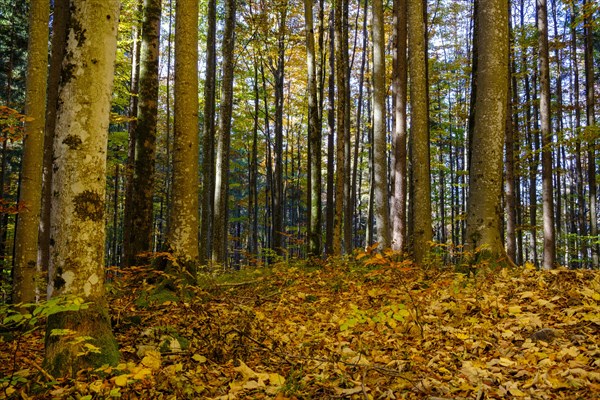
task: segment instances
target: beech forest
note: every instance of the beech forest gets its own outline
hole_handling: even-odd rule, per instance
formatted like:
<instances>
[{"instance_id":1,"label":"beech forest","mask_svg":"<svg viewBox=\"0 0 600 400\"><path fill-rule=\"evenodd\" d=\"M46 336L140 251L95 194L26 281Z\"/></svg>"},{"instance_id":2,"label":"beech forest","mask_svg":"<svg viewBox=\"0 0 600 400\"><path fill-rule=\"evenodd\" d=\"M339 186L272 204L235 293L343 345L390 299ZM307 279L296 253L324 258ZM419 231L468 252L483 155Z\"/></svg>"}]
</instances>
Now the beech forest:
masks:
<instances>
[{"instance_id":1,"label":"beech forest","mask_svg":"<svg viewBox=\"0 0 600 400\"><path fill-rule=\"evenodd\" d=\"M600 193L600 4L587 0L0 0L0 399L418 399L591 399L600 397Z\"/></svg>"}]
</instances>

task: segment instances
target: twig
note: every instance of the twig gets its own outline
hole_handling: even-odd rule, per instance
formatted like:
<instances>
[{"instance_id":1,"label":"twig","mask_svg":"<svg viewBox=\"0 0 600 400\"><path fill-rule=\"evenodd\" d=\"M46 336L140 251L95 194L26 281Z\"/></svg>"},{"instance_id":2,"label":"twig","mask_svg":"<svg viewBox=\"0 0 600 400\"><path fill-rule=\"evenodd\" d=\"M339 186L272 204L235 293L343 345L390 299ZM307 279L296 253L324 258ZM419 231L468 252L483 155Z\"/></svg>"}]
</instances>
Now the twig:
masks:
<instances>
[{"instance_id":1,"label":"twig","mask_svg":"<svg viewBox=\"0 0 600 400\"><path fill-rule=\"evenodd\" d=\"M49 382L55 380L55 378L53 377L38 364L34 361L27 358L24 358L25 361L31 365L41 373Z\"/></svg>"}]
</instances>

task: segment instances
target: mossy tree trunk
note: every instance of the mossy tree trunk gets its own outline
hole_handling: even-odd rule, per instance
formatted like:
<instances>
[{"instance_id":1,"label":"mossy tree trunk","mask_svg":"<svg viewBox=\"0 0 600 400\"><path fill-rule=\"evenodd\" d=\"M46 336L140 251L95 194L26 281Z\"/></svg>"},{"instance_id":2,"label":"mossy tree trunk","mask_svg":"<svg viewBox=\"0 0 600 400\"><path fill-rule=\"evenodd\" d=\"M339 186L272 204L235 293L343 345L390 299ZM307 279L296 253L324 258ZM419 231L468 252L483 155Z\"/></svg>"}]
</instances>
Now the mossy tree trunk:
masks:
<instances>
[{"instance_id":1,"label":"mossy tree trunk","mask_svg":"<svg viewBox=\"0 0 600 400\"><path fill-rule=\"evenodd\" d=\"M310 194L309 199L310 204L309 239L309 254L316 257L320 256L322 251L321 240L322 235L321 226L322 215L321 206L321 187L322 183L321 170L321 131L319 127L320 122L319 115L317 89L314 33L313 14L313 0L304 0L306 28L307 64L308 92L308 125L309 147L309 159L310 183L309 190Z\"/></svg>"},{"instance_id":2,"label":"mossy tree trunk","mask_svg":"<svg viewBox=\"0 0 600 400\"><path fill-rule=\"evenodd\" d=\"M117 345L111 330L104 290L105 197L107 144L110 107L116 50L119 13L119 0L72 0L60 91L54 149L54 177L52 187L51 259L50 295L55 296L70 295L80 297L90 306L86 309L59 313L49 316L46 335L45 369L54 376L73 375L77 369L117 363L119 356ZM97 347L100 352L81 356L82 345L74 343L73 338L90 337L89 343ZM70 335L53 335L54 329L70 329Z\"/></svg>"},{"instance_id":3,"label":"mossy tree trunk","mask_svg":"<svg viewBox=\"0 0 600 400\"><path fill-rule=\"evenodd\" d=\"M50 235L52 188L53 144L54 140L61 68L65 47L67 23L69 14L68 0L55 0L53 8L51 54L47 81L46 118L45 122L43 166L41 209L40 213L38 258L40 269L44 272L48 271L50 254Z\"/></svg>"},{"instance_id":4,"label":"mossy tree trunk","mask_svg":"<svg viewBox=\"0 0 600 400\"><path fill-rule=\"evenodd\" d=\"M160 34L161 0L144 0L141 40L137 122L135 130L135 150L132 193L131 228L132 234L130 238L129 254L125 255L127 259L126 265L133 265L137 263L145 263L144 258L136 257L141 253L152 251L153 221L153 205L156 147L156 140L158 105L159 38Z\"/></svg>"},{"instance_id":5,"label":"mossy tree trunk","mask_svg":"<svg viewBox=\"0 0 600 400\"><path fill-rule=\"evenodd\" d=\"M403 0L394 0L393 4L394 10L394 42L393 87L393 94L395 101L394 149L395 153L394 164L394 193L391 213L393 220L392 247L398 251L405 251L407 242L407 230L406 221L407 211L406 207L407 193L407 150L406 146L407 136L407 54L407 17L406 12L407 2Z\"/></svg>"},{"instance_id":6,"label":"mossy tree trunk","mask_svg":"<svg viewBox=\"0 0 600 400\"><path fill-rule=\"evenodd\" d=\"M20 196L19 201L25 206L19 214L15 240L15 256L13 298L14 302L31 302L35 299L37 262L38 234L42 190L42 165L44 149L45 108L46 96L48 48L48 26L50 5L48 0L33 0L30 5L28 57L25 113L28 119L25 125L25 134L21 178Z\"/></svg>"},{"instance_id":7,"label":"mossy tree trunk","mask_svg":"<svg viewBox=\"0 0 600 400\"><path fill-rule=\"evenodd\" d=\"M187 268L188 272L194 275L199 255L198 242L199 223L198 218L198 170L199 166L198 153L199 144L198 131L198 75L197 63L198 55L197 40L198 2L193 0L178 0L176 4L175 55L175 103L174 107L175 117L173 164L172 206L168 239L168 246L181 265Z\"/></svg>"},{"instance_id":8,"label":"mossy tree trunk","mask_svg":"<svg viewBox=\"0 0 600 400\"><path fill-rule=\"evenodd\" d=\"M500 225L503 165L503 150L505 135L508 87L508 10L503 0L479 0L477 32L478 65L476 89L477 102L475 108L473 134L471 146L472 151L469 168L470 188L467 206L467 244L470 251L481 250L490 256L497 257L505 255Z\"/></svg>"},{"instance_id":9,"label":"mossy tree trunk","mask_svg":"<svg viewBox=\"0 0 600 400\"><path fill-rule=\"evenodd\" d=\"M416 263L422 263L429 252L432 233L431 184L430 165L429 127L427 76L426 26L424 16L424 6L422 1L409 1L407 8L409 55L410 102L411 114L410 130L411 134L410 148L411 176L411 219L410 223L412 235L411 249Z\"/></svg>"}]
</instances>

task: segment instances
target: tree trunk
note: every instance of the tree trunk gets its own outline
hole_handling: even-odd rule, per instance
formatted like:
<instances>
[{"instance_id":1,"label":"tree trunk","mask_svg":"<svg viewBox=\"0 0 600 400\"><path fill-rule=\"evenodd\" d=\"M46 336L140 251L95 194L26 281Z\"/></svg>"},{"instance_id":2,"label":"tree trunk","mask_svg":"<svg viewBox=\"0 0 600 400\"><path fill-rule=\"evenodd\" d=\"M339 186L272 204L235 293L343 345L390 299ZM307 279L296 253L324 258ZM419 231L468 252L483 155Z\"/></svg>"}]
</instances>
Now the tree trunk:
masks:
<instances>
[{"instance_id":1,"label":"tree trunk","mask_svg":"<svg viewBox=\"0 0 600 400\"><path fill-rule=\"evenodd\" d=\"M233 75L235 66L234 49L235 23L236 5L235 0L225 0L225 27L223 43L223 75L221 99L221 111L219 121L219 128L216 153L216 157L214 226L213 261L223 266L227 266L228 226L229 172L231 125L233 102Z\"/></svg>"},{"instance_id":2,"label":"tree trunk","mask_svg":"<svg viewBox=\"0 0 600 400\"><path fill-rule=\"evenodd\" d=\"M556 257L554 215L554 198L552 176L552 140L550 98L549 52L548 49L548 29L547 6L546 0L536 0L537 8L538 43L539 49L540 93L540 115L542 143L542 179L544 250L543 253L543 269L553 269Z\"/></svg>"},{"instance_id":3,"label":"tree trunk","mask_svg":"<svg viewBox=\"0 0 600 400\"><path fill-rule=\"evenodd\" d=\"M334 255L335 217L335 177L334 168L335 148L334 141L336 126L335 121L335 37L336 33L334 28L335 22L335 13L333 7L330 12L329 25L330 46L329 49L329 70L328 95L328 126L329 130L328 134L327 151L327 169L326 226L326 236L325 251L327 255Z\"/></svg>"},{"instance_id":4,"label":"tree trunk","mask_svg":"<svg viewBox=\"0 0 600 400\"><path fill-rule=\"evenodd\" d=\"M407 243L406 211L407 189L407 151L406 147L407 135L407 117L406 113L407 105L407 6L407 0L394 0L394 28L395 40L393 72L393 94L395 98L395 104L394 111L395 115L394 138L395 159L394 168L394 193L391 213L393 221L392 247L398 251L405 251Z\"/></svg>"},{"instance_id":5,"label":"tree trunk","mask_svg":"<svg viewBox=\"0 0 600 400\"><path fill-rule=\"evenodd\" d=\"M73 296L83 299L88 306L77 311L60 312L49 316L46 331L46 349L44 369L54 376L75 376L76 371L86 367L98 367L104 364L117 364L119 357L117 345L111 330L104 290L105 216L106 161L109 115L117 40L117 30L119 15L119 2L115 0L72 0L62 79L56 128L51 232L51 275L49 291L52 296ZM99 348L100 352L80 355L82 344L73 340L84 336L91 337L90 343ZM66 335L53 335L55 329L69 329L74 333Z\"/></svg>"},{"instance_id":6,"label":"tree trunk","mask_svg":"<svg viewBox=\"0 0 600 400\"><path fill-rule=\"evenodd\" d=\"M201 265L207 263L212 253L213 235L213 220L215 179L214 170L215 113L216 79L216 0L209 0L208 3L206 53L206 74L204 92L204 113L202 179L202 202L201 223L200 234L201 232L200 251L199 256Z\"/></svg>"},{"instance_id":7,"label":"tree trunk","mask_svg":"<svg viewBox=\"0 0 600 400\"><path fill-rule=\"evenodd\" d=\"M345 182L345 167L344 163L345 147L345 132L346 112L345 110L347 106L345 93L347 64L348 56L345 51L343 18L344 12L344 0L335 0L334 8L335 52L335 77L337 93L336 124L336 150L335 193L335 208L333 230L333 241L332 246L334 255L341 255L343 251L343 238L344 208L345 192L344 188Z\"/></svg>"},{"instance_id":8,"label":"tree trunk","mask_svg":"<svg viewBox=\"0 0 600 400\"><path fill-rule=\"evenodd\" d=\"M305 0L304 5L305 10L308 84L308 124L309 150L310 190L310 195L309 248L309 254L317 257L321 255L321 238L322 234L321 229L321 138L319 126L319 113L317 100L317 90L314 35L313 20L313 0Z\"/></svg>"},{"instance_id":9,"label":"tree trunk","mask_svg":"<svg viewBox=\"0 0 600 400\"><path fill-rule=\"evenodd\" d=\"M467 245L470 250L495 259L505 255L501 232L501 207L503 156L503 149L505 133L508 90L508 10L503 0L479 0L477 16L477 74L476 95L477 99L474 118L471 159L469 168L470 188L467 206Z\"/></svg>"},{"instance_id":10,"label":"tree trunk","mask_svg":"<svg viewBox=\"0 0 600 400\"><path fill-rule=\"evenodd\" d=\"M198 2L193 0L178 0L176 4L175 53L175 94L174 115L175 119L173 153L173 183L169 234L167 239L168 247L179 261L179 265L191 275L191 281L195 280L196 265L198 260L198 235L199 231L198 210L198 119L198 69L197 65L198 53Z\"/></svg>"},{"instance_id":11,"label":"tree trunk","mask_svg":"<svg viewBox=\"0 0 600 400\"><path fill-rule=\"evenodd\" d=\"M517 243L516 239L517 225L517 209L515 181L515 137L518 131L518 113L513 110L517 107L518 98L515 75L515 59L516 53L514 47L513 32L510 14L511 10L509 5L508 9L509 15L509 55L509 66L510 70L509 89L508 93L513 95L508 97L507 104L505 151L506 162L505 175L506 221L506 250L508 258L514 263L517 259Z\"/></svg>"},{"instance_id":12,"label":"tree trunk","mask_svg":"<svg viewBox=\"0 0 600 400\"><path fill-rule=\"evenodd\" d=\"M152 251L153 226L153 202L155 174L157 117L158 111L158 85L159 45L161 6L161 0L144 0L142 28L137 121L135 135L135 158L133 176L132 201L134 206L132 210L132 227L131 246L128 265L137 264L148 262L146 257L139 257L140 254Z\"/></svg>"},{"instance_id":13,"label":"tree trunk","mask_svg":"<svg viewBox=\"0 0 600 400\"><path fill-rule=\"evenodd\" d=\"M588 0L583 0L584 14L584 35L586 91L586 103L587 129L598 129L595 126L595 101L594 57L593 18L593 3ZM593 242L590 244L592 260L592 268L598 269L600 261L600 244L598 240L597 194L596 171L596 140L597 134L593 136L592 132L588 132L589 141L587 146L588 166L588 179L590 203L589 207L590 211L590 236Z\"/></svg>"},{"instance_id":14,"label":"tree trunk","mask_svg":"<svg viewBox=\"0 0 600 400\"><path fill-rule=\"evenodd\" d=\"M24 142L21 175L21 184L19 201L23 206L18 215L19 222L16 229L13 292L13 300L16 304L20 302L29 303L34 301L36 293L36 283L38 235L42 189L42 165L44 148L45 107L46 101L48 46L48 39L49 31L48 26L50 6L48 0L33 0L30 5L29 18L29 32L27 78L25 105L25 113L28 119L25 123Z\"/></svg>"},{"instance_id":15,"label":"tree trunk","mask_svg":"<svg viewBox=\"0 0 600 400\"><path fill-rule=\"evenodd\" d=\"M69 16L68 0L55 0L53 12L50 68L48 74L47 101L44 141L43 169L41 210L39 230L39 248L38 261L40 268L43 272L48 271L49 261L51 205L52 197L51 189L53 154L53 148L58 100L58 92L62 61L64 57L64 53L66 38L67 23Z\"/></svg>"},{"instance_id":16,"label":"tree trunk","mask_svg":"<svg viewBox=\"0 0 600 400\"><path fill-rule=\"evenodd\" d=\"M385 74L385 41L382 0L373 0L373 23L372 27L373 43L373 110L374 114L373 127L374 175L374 213L377 229L377 241L383 250L391 247L389 215L389 208L387 176L387 153L385 100L386 96Z\"/></svg>"},{"instance_id":17,"label":"tree trunk","mask_svg":"<svg viewBox=\"0 0 600 400\"><path fill-rule=\"evenodd\" d=\"M139 25L140 21L135 21L132 30L132 55L130 84L129 115L130 119L128 129L129 136L128 141L128 151L125 175L126 184L125 189L125 198L123 222L123 267L131 266L135 259L135 255L132 242L134 208L133 195L133 179L135 160L135 156L138 104L138 98L140 67L141 39L141 28ZM137 14L141 16L143 10L141 0L136 0L137 8Z\"/></svg>"},{"instance_id":18,"label":"tree trunk","mask_svg":"<svg viewBox=\"0 0 600 400\"><path fill-rule=\"evenodd\" d=\"M411 163L412 173L411 188L412 216L411 220L412 230L412 244L411 248L416 263L420 264L424 262L429 252L432 235L432 222L430 162L428 101L427 78L427 59L425 38L426 30L424 16L423 1L409 1L407 8L409 54L410 99L411 107Z\"/></svg>"}]
</instances>

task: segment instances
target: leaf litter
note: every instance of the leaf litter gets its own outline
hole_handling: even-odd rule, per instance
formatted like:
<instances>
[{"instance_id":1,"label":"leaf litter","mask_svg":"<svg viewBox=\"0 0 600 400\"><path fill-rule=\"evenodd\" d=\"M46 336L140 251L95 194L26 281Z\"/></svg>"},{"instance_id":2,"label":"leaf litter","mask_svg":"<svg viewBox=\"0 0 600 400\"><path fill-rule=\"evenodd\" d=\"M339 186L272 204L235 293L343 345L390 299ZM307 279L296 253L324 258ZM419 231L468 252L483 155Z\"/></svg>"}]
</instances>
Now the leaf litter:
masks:
<instances>
[{"instance_id":1,"label":"leaf litter","mask_svg":"<svg viewBox=\"0 0 600 400\"><path fill-rule=\"evenodd\" d=\"M38 398L217 399L465 399L469 398L576 399L600 398L600 278L597 272L582 270L537 271L531 267L493 270L486 268L471 276L445 269L419 269L409 261L396 260L394 256L363 254L355 258L333 259L317 263L295 262L223 276L204 276L198 288L173 285L175 296L155 296L140 303L140 297L157 289L152 279L141 281L139 271L121 272L109 291L114 330L123 356L121 365L79 372L75 379L51 381L42 370L43 328L19 341L0 340L0 376L21 377L2 383L0 398Z\"/></svg>"}]
</instances>

